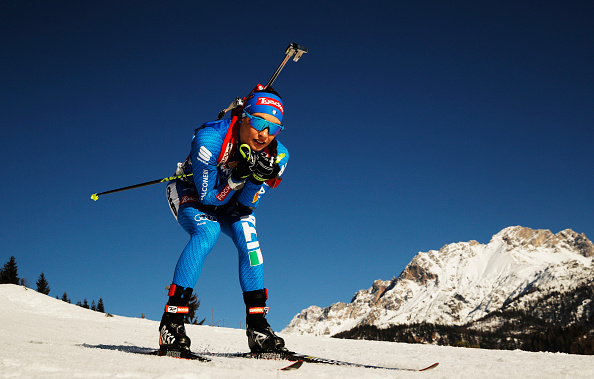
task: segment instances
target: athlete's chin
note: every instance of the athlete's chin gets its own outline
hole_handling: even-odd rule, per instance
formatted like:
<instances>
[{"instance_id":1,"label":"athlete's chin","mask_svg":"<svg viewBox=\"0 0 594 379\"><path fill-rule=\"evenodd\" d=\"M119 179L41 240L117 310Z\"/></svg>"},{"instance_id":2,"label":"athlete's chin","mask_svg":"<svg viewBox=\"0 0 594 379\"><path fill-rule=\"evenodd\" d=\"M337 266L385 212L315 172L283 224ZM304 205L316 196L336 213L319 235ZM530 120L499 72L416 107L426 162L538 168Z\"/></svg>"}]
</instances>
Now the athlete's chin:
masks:
<instances>
[{"instance_id":1,"label":"athlete's chin","mask_svg":"<svg viewBox=\"0 0 594 379\"><path fill-rule=\"evenodd\" d=\"M270 143L271 142L262 143L256 140L252 140L249 144L249 145L253 152L254 151L258 152L266 148Z\"/></svg>"}]
</instances>

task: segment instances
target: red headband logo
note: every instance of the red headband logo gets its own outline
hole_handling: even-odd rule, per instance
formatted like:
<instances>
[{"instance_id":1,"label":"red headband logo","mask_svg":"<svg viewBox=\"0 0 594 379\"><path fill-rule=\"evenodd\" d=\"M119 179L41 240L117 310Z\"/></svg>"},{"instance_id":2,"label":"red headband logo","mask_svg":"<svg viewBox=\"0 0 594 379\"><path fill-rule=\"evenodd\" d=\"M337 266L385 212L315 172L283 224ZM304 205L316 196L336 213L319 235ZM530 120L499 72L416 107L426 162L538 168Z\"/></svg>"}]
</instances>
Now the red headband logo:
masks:
<instances>
[{"instance_id":1,"label":"red headband logo","mask_svg":"<svg viewBox=\"0 0 594 379\"><path fill-rule=\"evenodd\" d=\"M260 97L259 99L258 97L256 104L259 105L266 105L271 106L280 110L280 111L284 116L284 111L282 103L272 98L264 97Z\"/></svg>"}]
</instances>

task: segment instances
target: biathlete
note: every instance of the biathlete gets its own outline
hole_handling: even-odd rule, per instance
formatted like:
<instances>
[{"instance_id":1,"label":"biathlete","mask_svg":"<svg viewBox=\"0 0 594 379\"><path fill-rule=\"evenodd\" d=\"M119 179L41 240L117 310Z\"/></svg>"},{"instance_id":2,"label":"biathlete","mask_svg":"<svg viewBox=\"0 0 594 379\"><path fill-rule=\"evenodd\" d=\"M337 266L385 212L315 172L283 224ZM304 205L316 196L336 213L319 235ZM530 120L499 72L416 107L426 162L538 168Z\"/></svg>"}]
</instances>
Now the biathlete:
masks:
<instances>
[{"instance_id":1,"label":"biathlete","mask_svg":"<svg viewBox=\"0 0 594 379\"><path fill-rule=\"evenodd\" d=\"M215 245L221 232L231 237L237 249L239 260L239 278L246 307L246 332L251 352L272 352L284 349L284 340L275 334L266 319L268 294L263 282L264 264L256 230L256 219L253 212L265 194L280 183L289 157L288 150L275 138L285 128L282 124L284 110L282 98L271 88L264 89L259 85L245 100L242 111L231 118L206 123L196 130L192 139L190 155L183 164L178 164L176 175L192 173L189 177L170 182L167 188L167 196L171 209L179 224L190 235L190 239L181 254L176 265L167 303L159 328L160 349L164 355L189 353L191 341L186 334L184 326L184 317L187 313L189 301L200 274L205 258Z\"/></svg>"}]
</instances>

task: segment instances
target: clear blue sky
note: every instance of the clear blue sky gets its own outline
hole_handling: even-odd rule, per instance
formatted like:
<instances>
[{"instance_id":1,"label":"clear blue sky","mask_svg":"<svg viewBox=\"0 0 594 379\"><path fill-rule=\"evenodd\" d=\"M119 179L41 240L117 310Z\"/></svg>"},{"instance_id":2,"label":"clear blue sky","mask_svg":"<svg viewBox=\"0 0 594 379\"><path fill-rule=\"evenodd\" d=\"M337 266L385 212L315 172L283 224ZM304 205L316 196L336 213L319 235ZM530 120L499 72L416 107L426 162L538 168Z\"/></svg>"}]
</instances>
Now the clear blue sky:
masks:
<instances>
[{"instance_id":1,"label":"clear blue sky","mask_svg":"<svg viewBox=\"0 0 594 379\"><path fill-rule=\"evenodd\" d=\"M349 301L356 290L369 288L374 280L396 277L417 252L440 248L445 244L473 239L484 243L506 226L519 225L558 232L569 227L594 239L593 209L594 43L593 2L580 1L389 1L282 1L173 2L137 1L3 1L0 7L0 59L1 187L0 264L16 256L20 274L33 285L44 270L54 297L66 291L73 301L102 297L110 313L160 319L176 261L188 239L167 208L164 184L105 196L93 203L91 194L171 175L177 162L186 158L194 129L258 83L265 83L278 65L289 42L305 45L310 51L297 63L289 62L274 85L285 100L285 131L278 136L292 155L282 185L265 197L255 215L266 265L265 283L270 292L270 323L280 331L297 312L311 305L327 306L337 301ZM196 289L202 304L198 315L236 327L244 320L244 308L237 276L237 258L232 242L223 235L207 260Z\"/></svg>"}]
</instances>

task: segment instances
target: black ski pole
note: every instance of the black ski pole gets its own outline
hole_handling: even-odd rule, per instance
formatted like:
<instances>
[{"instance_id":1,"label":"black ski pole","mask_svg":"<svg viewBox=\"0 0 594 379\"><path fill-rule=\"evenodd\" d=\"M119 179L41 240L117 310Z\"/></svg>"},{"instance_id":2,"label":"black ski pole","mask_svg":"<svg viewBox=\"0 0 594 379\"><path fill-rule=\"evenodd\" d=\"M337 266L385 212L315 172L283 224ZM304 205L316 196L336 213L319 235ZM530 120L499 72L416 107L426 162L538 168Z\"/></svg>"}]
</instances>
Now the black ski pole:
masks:
<instances>
[{"instance_id":1,"label":"black ski pole","mask_svg":"<svg viewBox=\"0 0 594 379\"><path fill-rule=\"evenodd\" d=\"M164 178L138 184L125 187L94 194L91 197L92 200L97 201L100 196L104 195L123 191L142 187L151 185L170 181L187 177L194 175L190 173L188 174L178 175Z\"/></svg>"},{"instance_id":2,"label":"black ski pole","mask_svg":"<svg viewBox=\"0 0 594 379\"><path fill-rule=\"evenodd\" d=\"M272 85L285 65L294 54L293 61L296 62L300 59L302 55L308 52L308 50L306 47L299 45L295 43L290 43L285 51L285 56L276 70L264 88L266 89ZM238 97L227 107L218 113L218 120L224 117L225 113L238 107L243 106L243 99Z\"/></svg>"}]
</instances>

